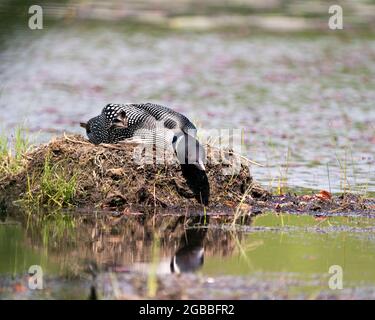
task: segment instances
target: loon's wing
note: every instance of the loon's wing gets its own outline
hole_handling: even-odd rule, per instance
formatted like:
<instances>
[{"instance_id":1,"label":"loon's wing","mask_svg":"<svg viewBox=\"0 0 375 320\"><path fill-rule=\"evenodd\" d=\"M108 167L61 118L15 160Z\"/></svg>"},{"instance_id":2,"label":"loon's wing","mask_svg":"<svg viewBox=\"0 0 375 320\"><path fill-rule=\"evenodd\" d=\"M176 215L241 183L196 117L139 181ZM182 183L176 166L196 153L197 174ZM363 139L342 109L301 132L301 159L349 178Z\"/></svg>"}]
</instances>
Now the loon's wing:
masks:
<instances>
[{"instance_id":1,"label":"loon's wing","mask_svg":"<svg viewBox=\"0 0 375 320\"><path fill-rule=\"evenodd\" d=\"M167 107L161 105L150 103L143 104L132 104L134 107L147 112L151 115L158 121L164 121L164 126L169 129L177 129L177 128L181 129L184 133L188 133L193 136L196 136L196 130L197 130L195 126L188 118L181 114Z\"/></svg>"},{"instance_id":2,"label":"loon's wing","mask_svg":"<svg viewBox=\"0 0 375 320\"><path fill-rule=\"evenodd\" d=\"M142 123L143 123L152 116L145 110L137 108L132 104L108 104L103 108L102 113L105 117L107 123L112 124L115 119L120 115L118 114L124 113L124 117L127 117L128 127Z\"/></svg>"},{"instance_id":3,"label":"loon's wing","mask_svg":"<svg viewBox=\"0 0 375 320\"><path fill-rule=\"evenodd\" d=\"M105 119L110 141L120 141L128 139L133 138L135 133L140 129L147 131L153 132L155 127L155 118L146 111L135 107L131 104L109 104L102 109L102 114ZM120 114L124 118L126 122L126 126L119 127L113 126L114 122L118 118Z\"/></svg>"}]
</instances>

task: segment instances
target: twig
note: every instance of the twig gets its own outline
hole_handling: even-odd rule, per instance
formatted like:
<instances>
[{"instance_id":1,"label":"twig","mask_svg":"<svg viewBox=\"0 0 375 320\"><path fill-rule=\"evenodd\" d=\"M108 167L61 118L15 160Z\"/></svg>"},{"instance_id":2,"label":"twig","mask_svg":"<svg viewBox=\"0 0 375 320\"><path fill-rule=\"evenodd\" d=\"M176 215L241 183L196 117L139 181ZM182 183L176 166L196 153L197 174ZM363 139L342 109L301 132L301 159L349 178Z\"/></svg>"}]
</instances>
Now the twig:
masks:
<instances>
[{"instance_id":1,"label":"twig","mask_svg":"<svg viewBox=\"0 0 375 320\"><path fill-rule=\"evenodd\" d=\"M99 145L105 148L111 149L118 150L122 151L126 149L120 146L122 145L120 143L119 146L110 144L102 144L104 143L101 144ZM131 142L127 142L126 144L130 145L134 143ZM124 144L125 146L125 143Z\"/></svg>"},{"instance_id":2,"label":"twig","mask_svg":"<svg viewBox=\"0 0 375 320\"><path fill-rule=\"evenodd\" d=\"M350 206L350 204L344 204L342 205L338 208L328 211L328 213L332 213L341 212L339 211L344 210Z\"/></svg>"},{"instance_id":3,"label":"twig","mask_svg":"<svg viewBox=\"0 0 375 320\"><path fill-rule=\"evenodd\" d=\"M91 145L91 143L84 141L72 140L74 139L68 138L68 137L64 131L64 135L63 133L65 139L68 141L75 143L83 144L87 145Z\"/></svg>"},{"instance_id":4,"label":"twig","mask_svg":"<svg viewBox=\"0 0 375 320\"><path fill-rule=\"evenodd\" d=\"M229 150L228 151L224 149L211 145L208 145L212 148L225 152L229 154L230 153L241 158L242 159L250 163L260 167L265 167L265 166L261 164L249 159L246 157L242 155Z\"/></svg>"},{"instance_id":5,"label":"twig","mask_svg":"<svg viewBox=\"0 0 375 320\"><path fill-rule=\"evenodd\" d=\"M68 137L64 131L64 138L68 141L75 143L87 145L92 145L92 143L84 141L75 140ZM110 144L101 143L99 146L101 146L105 148L119 150L123 150L125 149L118 146ZM136 146L136 143L132 141L123 141L118 145L125 144L135 144Z\"/></svg>"}]
</instances>

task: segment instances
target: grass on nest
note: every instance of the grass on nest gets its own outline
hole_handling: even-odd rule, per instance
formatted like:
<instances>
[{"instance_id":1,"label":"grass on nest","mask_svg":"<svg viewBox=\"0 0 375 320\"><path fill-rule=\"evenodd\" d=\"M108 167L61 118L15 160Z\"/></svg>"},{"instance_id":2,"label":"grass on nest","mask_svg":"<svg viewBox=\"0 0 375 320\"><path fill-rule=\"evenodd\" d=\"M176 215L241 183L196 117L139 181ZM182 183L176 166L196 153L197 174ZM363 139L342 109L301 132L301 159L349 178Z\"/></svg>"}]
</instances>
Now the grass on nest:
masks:
<instances>
[{"instance_id":1,"label":"grass on nest","mask_svg":"<svg viewBox=\"0 0 375 320\"><path fill-rule=\"evenodd\" d=\"M27 174L27 189L22 199L18 201L27 206L38 207L42 205L46 205L52 207L62 207L72 205L77 189L77 174L71 175L61 163L52 164L51 155L47 155L45 159L43 170L39 173L33 172L31 176ZM31 145L28 133L22 126L18 126L14 131L10 138L4 134L0 134L0 177L4 177L10 175L15 175L25 169L25 154L30 150Z\"/></svg>"},{"instance_id":2,"label":"grass on nest","mask_svg":"<svg viewBox=\"0 0 375 320\"><path fill-rule=\"evenodd\" d=\"M28 151L31 146L31 144L26 131L22 126L18 126L15 130L10 140L4 133L0 134L0 175L16 174L23 169L23 160L24 154Z\"/></svg>"},{"instance_id":3,"label":"grass on nest","mask_svg":"<svg viewBox=\"0 0 375 320\"><path fill-rule=\"evenodd\" d=\"M39 177L34 171L31 177L28 173L27 180L27 189L21 201L24 205L35 207L45 206L52 207L64 207L73 205L78 186L78 177L77 173L70 175L66 168L59 162L55 164L52 164L51 155L47 154L45 158L43 169Z\"/></svg>"}]
</instances>

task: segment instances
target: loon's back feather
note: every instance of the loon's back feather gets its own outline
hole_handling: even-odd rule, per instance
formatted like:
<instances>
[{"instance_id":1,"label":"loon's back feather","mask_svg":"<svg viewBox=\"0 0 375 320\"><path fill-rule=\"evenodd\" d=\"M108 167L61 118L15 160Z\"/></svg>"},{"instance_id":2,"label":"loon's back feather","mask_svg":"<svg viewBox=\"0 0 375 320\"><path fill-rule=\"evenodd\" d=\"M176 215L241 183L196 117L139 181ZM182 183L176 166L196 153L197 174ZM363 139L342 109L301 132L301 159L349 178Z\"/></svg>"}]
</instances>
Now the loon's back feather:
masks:
<instances>
[{"instance_id":1,"label":"loon's back feather","mask_svg":"<svg viewBox=\"0 0 375 320\"><path fill-rule=\"evenodd\" d=\"M167 107L161 105L150 103L139 104L131 103L126 104L109 104L103 108L102 112L106 117L108 123L111 123L116 116L121 112L124 111L128 120L129 127L138 126L138 129L144 128L145 129L149 128L150 129L155 127L154 124L163 125L165 128L173 130L177 133L180 131L191 135L195 137L197 130L195 126L187 117Z\"/></svg>"},{"instance_id":2,"label":"loon's back feather","mask_svg":"<svg viewBox=\"0 0 375 320\"><path fill-rule=\"evenodd\" d=\"M172 129L180 128L184 133L188 133L191 135L196 136L196 130L197 130L195 126L188 118L181 114L167 107L161 105L150 103L146 103L142 104L131 104L135 107L146 111L151 115L158 121L164 121L165 128Z\"/></svg>"}]
</instances>

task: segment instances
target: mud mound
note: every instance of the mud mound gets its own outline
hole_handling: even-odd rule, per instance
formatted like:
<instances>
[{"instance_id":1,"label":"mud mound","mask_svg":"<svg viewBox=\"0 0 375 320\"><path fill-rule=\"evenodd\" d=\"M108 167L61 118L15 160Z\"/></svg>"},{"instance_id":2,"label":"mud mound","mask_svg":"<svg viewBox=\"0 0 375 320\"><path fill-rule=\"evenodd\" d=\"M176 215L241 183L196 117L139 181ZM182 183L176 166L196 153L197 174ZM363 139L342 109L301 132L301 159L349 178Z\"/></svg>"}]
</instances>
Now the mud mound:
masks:
<instances>
[{"instance_id":1,"label":"mud mound","mask_svg":"<svg viewBox=\"0 0 375 320\"><path fill-rule=\"evenodd\" d=\"M226 202L240 202L244 197L264 198L268 196L267 192L254 182L250 174L248 164L245 159L228 151L219 150L208 146L206 172L202 172L192 165L180 165L175 160L166 164L153 161L134 162L136 145L127 143L115 145L103 145L95 146L79 135L59 137L46 145L42 145L25 155L25 168L16 175L11 175L0 181L0 189L3 195L1 201L6 204L25 197L25 195L40 195L39 199L43 202L43 188L50 187L46 178L46 170L50 171L49 176L52 180L57 176L65 181L75 180L74 192L68 204L81 207L122 208L131 205L138 205L146 208L165 207L184 207L204 204L211 207L225 205ZM232 163L240 163L239 170L233 172ZM171 154L167 158L173 159L175 155Z\"/></svg>"}]
</instances>

